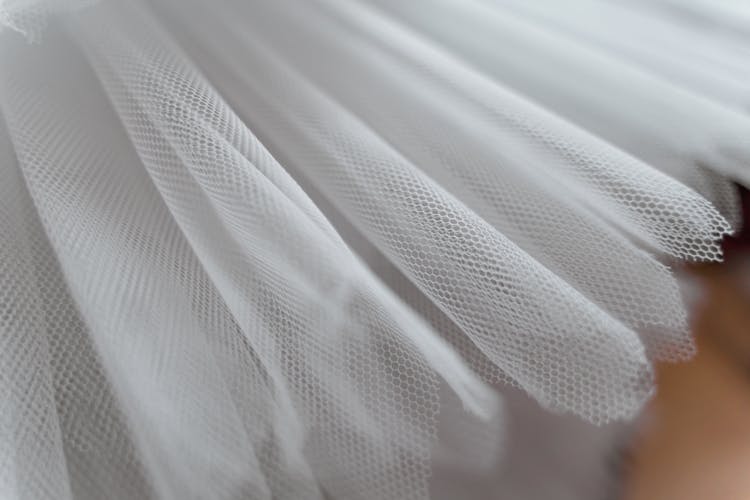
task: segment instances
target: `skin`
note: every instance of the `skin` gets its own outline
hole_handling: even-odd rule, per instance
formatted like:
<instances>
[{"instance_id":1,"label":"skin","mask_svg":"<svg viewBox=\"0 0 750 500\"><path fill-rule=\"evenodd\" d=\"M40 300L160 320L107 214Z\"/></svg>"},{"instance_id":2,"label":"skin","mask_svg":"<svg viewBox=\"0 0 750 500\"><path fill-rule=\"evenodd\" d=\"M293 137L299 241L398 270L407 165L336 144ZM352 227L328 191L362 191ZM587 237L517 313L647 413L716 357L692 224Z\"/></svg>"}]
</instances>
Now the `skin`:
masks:
<instances>
[{"instance_id":1,"label":"skin","mask_svg":"<svg viewBox=\"0 0 750 500\"><path fill-rule=\"evenodd\" d=\"M692 313L692 326L696 336L697 354L691 362L657 365L657 392L643 416L626 471L625 500L750 500L750 251L735 252L724 264L693 266L686 271L697 281L702 294Z\"/></svg>"}]
</instances>

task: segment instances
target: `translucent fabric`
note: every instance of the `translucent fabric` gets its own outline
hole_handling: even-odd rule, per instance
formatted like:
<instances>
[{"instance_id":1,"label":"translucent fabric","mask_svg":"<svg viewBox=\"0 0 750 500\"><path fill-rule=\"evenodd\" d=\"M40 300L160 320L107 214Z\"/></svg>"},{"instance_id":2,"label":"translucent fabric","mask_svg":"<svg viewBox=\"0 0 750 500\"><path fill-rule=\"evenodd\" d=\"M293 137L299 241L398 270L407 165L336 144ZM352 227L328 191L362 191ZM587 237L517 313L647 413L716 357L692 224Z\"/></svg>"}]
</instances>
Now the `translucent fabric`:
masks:
<instances>
[{"instance_id":1,"label":"translucent fabric","mask_svg":"<svg viewBox=\"0 0 750 500\"><path fill-rule=\"evenodd\" d=\"M565 8L552 1L532 3L516 0L148 0L56 1L0 0L0 207L0 496L4 498L422 499L441 496L429 484L436 466L481 471L504 459L502 394L505 383L519 387L551 412L570 413L595 424L633 418L653 391L652 361L686 359L694 351L674 268L681 261L720 261L719 239L732 231L738 209L731 181L750 182L746 72L740 61L750 48L737 15L725 30L708 29L727 18L723 10L695 1L705 25L674 13L674 3L576 0Z\"/></svg>"}]
</instances>

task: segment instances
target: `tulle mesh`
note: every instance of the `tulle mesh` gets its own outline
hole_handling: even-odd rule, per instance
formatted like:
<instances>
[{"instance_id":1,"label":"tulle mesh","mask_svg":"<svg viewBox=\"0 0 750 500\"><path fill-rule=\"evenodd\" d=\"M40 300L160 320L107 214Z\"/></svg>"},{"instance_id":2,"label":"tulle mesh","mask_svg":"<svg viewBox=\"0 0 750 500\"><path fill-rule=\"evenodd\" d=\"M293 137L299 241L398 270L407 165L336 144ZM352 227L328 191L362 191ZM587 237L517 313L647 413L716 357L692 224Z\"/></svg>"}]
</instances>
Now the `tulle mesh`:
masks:
<instances>
[{"instance_id":1,"label":"tulle mesh","mask_svg":"<svg viewBox=\"0 0 750 500\"><path fill-rule=\"evenodd\" d=\"M0 0L0 31L6 28L19 32L30 42L40 42L50 17L82 8L92 5L100 0Z\"/></svg>"},{"instance_id":2,"label":"tulle mesh","mask_svg":"<svg viewBox=\"0 0 750 500\"><path fill-rule=\"evenodd\" d=\"M421 498L426 494L430 452L440 400L436 368L475 411L489 416L495 404L482 386L424 323L396 300L356 259L307 199L252 136L193 72L180 74L179 58L152 47L148 58L127 59L133 46L121 46L118 70L125 72L160 57L160 69L175 72L146 88L160 92L155 116L144 111L149 99L128 99L129 87L111 87L114 103L131 107L122 111L134 150L77 49L62 36L55 36L53 50L4 46L2 90L4 111L19 163L3 163L9 178L19 168L27 184L69 289L27 304L47 308L74 300L107 374L85 367L94 360L72 361L76 383L87 388L86 400L78 402L75 386L61 374L47 370L42 348L26 347L30 333L45 339L56 329L73 336L77 331L63 323L63 311L50 315L51 326L35 330L3 323L14 336L7 352L27 351L50 385L44 401L29 401L33 413L12 401L14 434L33 440L40 456L56 455L60 486L21 481L7 487L20 498L65 498L67 490L82 498L131 497L138 488L164 498L317 498L326 493L341 498ZM132 431L114 442L99 443L93 433L106 422L106 397L97 395L110 380L117 404ZM10 478L39 473L45 481L58 481L33 455L28 462L15 459L13 441L5 459L19 469ZM90 397L93 408L79 438L53 423L55 418L74 419L68 412L85 412ZM69 471L76 483L68 485L64 459L81 447L90 461L98 453L106 459ZM30 321L35 317L4 302L9 314ZM101 476L114 473L126 485L118 491ZM50 424L49 438L40 424L28 418L36 412ZM17 290L16 281L32 286L33 279L21 274L6 289ZM76 69L52 79L60 65ZM107 439L117 438L116 428L103 432ZM193 121L180 121L180 113L192 114ZM148 475L139 476L141 462Z\"/></svg>"},{"instance_id":3,"label":"tulle mesh","mask_svg":"<svg viewBox=\"0 0 750 500\"><path fill-rule=\"evenodd\" d=\"M653 390L651 361L686 359L694 350L673 268L675 260L720 261L719 237L732 231L737 209L729 178L747 180L749 120L739 106L745 95L739 56L746 48L735 30L723 38L671 18L668 0L638 7L574 0L577 8L610 22L623 9L627 19L651 19L646 38L658 40L665 25L680 39L712 41L701 53L720 77L703 77L682 49L626 43L627 31L584 26L573 14L514 0L281 0L252 2L184 0L45 2L0 0L0 59L0 388L0 496L19 499L78 498L426 499L436 456L442 465L484 471L503 455L501 398L485 384L516 384L550 410L573 413L596 424L634 416Z\"/></svg>"},{"instance_id":4,"label":"tulle mesh","mask_svg":"<svg viewBox=\"0 0 750 500\"><path fill-rule=\"evenodd\" d=\"M736 199L731 206L730 187L715 171L750 183L747 165L750 145L746 139L750 125L745 109L728 109L713 100L692 92L681 83L676 85L654 73L610 55L597 43L581 43L507 9L497 9L494 4L513 3L502 0L452 0L401 2L394 0L371 0L398 20L415 28L426 37L484 73L621 148L696 190L730 216L736 212ZM715 65L717 58L727 57L743 70L729 69L736 79L746 71L747 44L743 44L741 54L735 57L719 43L713 50L704 45L701 50L708 50ZM705 33L693 28L695 39L680 52L670 52L675 59L694 57L690 48ZM630 24L630 32L652 36L659 33L639 24ZM622 23L623 19L614 13L612 22ZM420 15L429 8L430 16Z\"/></svg>"}]
</instances>

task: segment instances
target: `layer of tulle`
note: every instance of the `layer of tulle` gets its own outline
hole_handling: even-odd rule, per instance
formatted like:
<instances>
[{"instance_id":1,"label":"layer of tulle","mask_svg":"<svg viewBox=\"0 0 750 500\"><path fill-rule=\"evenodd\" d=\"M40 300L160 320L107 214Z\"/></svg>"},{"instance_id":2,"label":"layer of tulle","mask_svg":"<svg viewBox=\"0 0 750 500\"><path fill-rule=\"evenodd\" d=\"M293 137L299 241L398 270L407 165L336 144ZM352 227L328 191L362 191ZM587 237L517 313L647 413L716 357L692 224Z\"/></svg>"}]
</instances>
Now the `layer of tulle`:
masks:
<instances>
[{"instance_id":1,"label":"layer of tulle","mask_svg":"<svg viewBox=\"0 0 750 500\"><path fill-rule=\"evenodd\" d=\"M282 0L252 3L155 0L146 3L105 1L53 22L33 45L11 31L0 35L0 103L5 124L0 137L0 323L4 429L0 486L12 498L236 498L425 498L439 415L449 415L451 431L475 445L460 456L479 464L494 459L499 401L484 383L511 382L552 410L573 412L596 422L633 416L652 392L651 361L685 359L693 350L679 289L670 265L676 260L719 260L718 238L731 231L737 204L725 174L747 181L749 119L732 105L744 99L740 68L724 46L743 47L733 38L701 52L720 76L699 78L687 52L626 43L627 32L580 27L572 14L551 19L523 2L421 1ZM596 2L610 19L620 7ZM28 19L17 17L11 27L24 31Z\"/></svg>"}]
</instances>

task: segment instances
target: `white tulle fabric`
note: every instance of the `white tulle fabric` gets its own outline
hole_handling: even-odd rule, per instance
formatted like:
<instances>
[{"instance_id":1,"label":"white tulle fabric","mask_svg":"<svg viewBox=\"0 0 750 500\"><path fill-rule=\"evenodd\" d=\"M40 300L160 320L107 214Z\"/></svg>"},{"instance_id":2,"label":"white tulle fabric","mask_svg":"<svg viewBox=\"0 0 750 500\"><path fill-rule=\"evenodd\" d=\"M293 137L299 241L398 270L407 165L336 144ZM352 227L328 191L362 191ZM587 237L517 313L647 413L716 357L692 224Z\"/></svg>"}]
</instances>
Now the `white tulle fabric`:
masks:
<instances>
[{"instance_id":1,"label":"white tulle fabric","mask_svg":"<svg viewBox=\"0 0 750 500\"><path fill-rule=\"evenodd\" d=\"M679 260L720 261L719 239L734 228L737 206L731 181L750 182L749 22L731 2L648 2L481 0L103 0L99 2L0 0L0 172L0 497L12 499L148 499L422 499L440 496L428 483L437 456L481 470L499 457L502 384L518 385L549 410L572 413L596 423L633 417L652 391L651 362L686 358L694 351L673 267Z\"/></svg>"}]
</instances>

